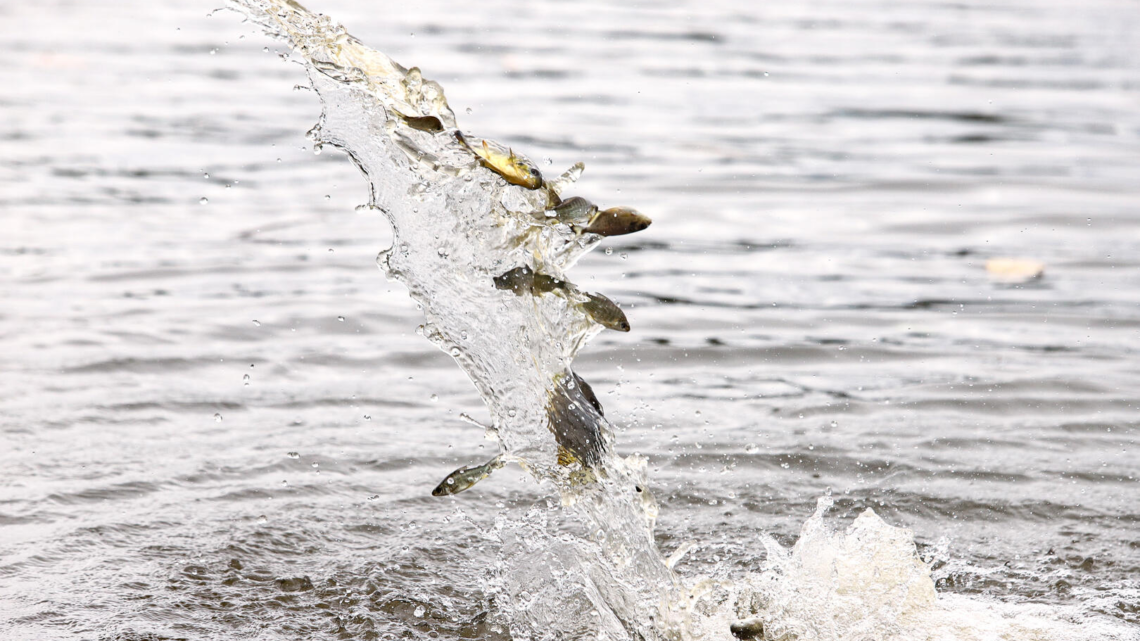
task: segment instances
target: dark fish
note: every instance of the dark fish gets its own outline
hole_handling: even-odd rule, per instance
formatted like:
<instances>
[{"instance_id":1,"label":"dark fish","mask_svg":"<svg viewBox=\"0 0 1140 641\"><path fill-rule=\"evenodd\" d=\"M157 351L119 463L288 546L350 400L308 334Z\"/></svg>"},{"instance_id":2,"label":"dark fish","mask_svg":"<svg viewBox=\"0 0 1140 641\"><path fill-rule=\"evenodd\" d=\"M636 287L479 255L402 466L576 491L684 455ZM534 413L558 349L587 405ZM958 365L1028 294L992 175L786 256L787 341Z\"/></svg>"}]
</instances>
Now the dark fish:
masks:
<instances>
[{"instance_id":1,"label":"dark fish","mask_svg":"<svg viewBox=\"0 0 1140 641\"><path fill-rule=\"evenodd\" d=\"M634 233L645 229L653 222L648 217L631 208L623 207L614 207L595 213L583 231L604 236L614 236Z\"/></svg>"},{"instance_id":2,"label":"dark fish","mask_svg":"<svg viewBox=\"0 0 1140 641\"><path fill-rule=\"evenodd\" d=\"M513 269L493 278L495 288L501 290L509 290L513 292L517 295L521 295L532 290L534 286L535 273L532 269L525 265Z\"/></svg>"},{"instance_id":3,"label":"dark fish","mask_svg":"<svg viewBox=\"0 0 1140 641\"><path fill-rule=\"evenodd\" d=\"M443 131L445 127L437 116L404 116L403 119L411 128L421 131L436 133Z\"/></svg>"},{"instance_id":4,"label":"dark fish","mask_svg":"<svg viewBox=\"0 0 1140 641\"><path fill-rule=\"evenodd\" d=\"M583 395L598 412L600 415L604 416L604 410L592 388L585 380L575 373L574 374L574 378L578 387L581 389Z\"/></svg>"},{"instance_id":5,"label":"dark fish","mask_svg":"<svg viewBox=\"0 0 1140 641\"><path fill-rule=\"evenodd\" d=\"M603 295L594 293L584 293L589 298L586 302L581 303L577 306L593 321L615 331L629 332L631 328L626 316L615 303Z\"/></svg>"},{"instance_id":6,"label":"dark fish","mask_svg":"<svg viewBox=\"0 0 1140 641\"><path fill-rule=\"evenodd\" d=\"M556 377L547 408L549 427L558 445L558 464L565 466L578 464L585 468L592 468L601 463L603 453L607 448L607 440L601 431L602 419L595 402L590 400L591 393L587 395L582 385L577 383L572 387L566 385L571 376L576 381L582 380L570 371L569 376L563 375Z\"/></svg>"},{"instance_id":7,"label":"dark fish","mask_svg":"<svg viewBox=\"0 0 1140 641\"><path fill-rule=\"evenodd\" d=\"M734 623L730 625L730 631L734 637L743 641L759 640L763 638L764 630L763 623L758 619L746 619Z\"/></svg>"}]
</instances>

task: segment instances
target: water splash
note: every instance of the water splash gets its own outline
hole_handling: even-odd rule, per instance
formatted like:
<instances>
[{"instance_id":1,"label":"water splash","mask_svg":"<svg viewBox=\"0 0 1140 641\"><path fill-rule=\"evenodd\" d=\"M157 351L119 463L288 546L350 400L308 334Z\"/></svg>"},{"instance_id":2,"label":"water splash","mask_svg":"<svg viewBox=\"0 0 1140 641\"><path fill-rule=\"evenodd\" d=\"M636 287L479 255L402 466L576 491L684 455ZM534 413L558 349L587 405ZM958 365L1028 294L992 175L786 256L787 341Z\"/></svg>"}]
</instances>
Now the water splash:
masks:
<instances>
[{"instance_id":1,"label":"water splash","mask_svg":"<svg viewBox=\"0 0 1140 641\"><path fill-rule=\"evenodd\" d=\"M891 527L869 510L842 532L824 519L830 500L824 499L790 551L762 536L769 557L763 570L735 581L679 581L652 542L656 506L646 487L645 460L614 455L612 429L588 386L570 370L574 355L605 326L622 328L604 298L576 288L565 274L601 237L576 224L577 206L558 208L564 192L582 175L578 164L554 180L540 179L532 162L458 133L456 118L440 86L359 42L328 17L311 13L291 0L229 0L230 5L294 48L324 106L319 123L308 133L317 151L326 143L345 151L369 182L369 208L384 215L393 227L393 246L379 254L376 262L388 277L404 284L426 315L421 333L454 358L474 383L493 416L492 432L504 455L558 490L563 506L537 506L521 514L503 514L485 535L502 544L502 566L488 586L501 620L516 639L726 639L734 623L734 635L772 641L882 639L1135 639L1135 635L1113 623L1054 608L994 604L936 593L928 565L917 555L910 531Z\"/></svg>"},{"instance_id":2,"label":"water splash","mask_svg":"<svg viewBox=\"0 0 1140 641\"><path fill-rule=\"evenodd\" d=\"M628 329L624 316L607 298L576 288L565 273L602 238L572 216L554 213L562 194L583 172L579 163L554 180L541 180L533 162L457 132L455 115L448 105L442 87L359 42L328 17L315 15L290 0L235 0L230 4L273 35L287 40L305 64L324 111L309 136L317 146L332 145L346 152L369 182L369 207L383 214L393 227L393 244L376 259L385 275L404 284L425 313L422 334L453 357L473 382L490 409L502 454L558 489L573 536L555 536L535 524L536 514L501 530L506 554L497 603L514 633L553 638L682 638L682 622L674 618L678 584L652 541L655 507L644 482L645 461L621 458L612 452L612 428L587 385L569 369L576 353L604 327Z\"/></svg>"}]
</instances>

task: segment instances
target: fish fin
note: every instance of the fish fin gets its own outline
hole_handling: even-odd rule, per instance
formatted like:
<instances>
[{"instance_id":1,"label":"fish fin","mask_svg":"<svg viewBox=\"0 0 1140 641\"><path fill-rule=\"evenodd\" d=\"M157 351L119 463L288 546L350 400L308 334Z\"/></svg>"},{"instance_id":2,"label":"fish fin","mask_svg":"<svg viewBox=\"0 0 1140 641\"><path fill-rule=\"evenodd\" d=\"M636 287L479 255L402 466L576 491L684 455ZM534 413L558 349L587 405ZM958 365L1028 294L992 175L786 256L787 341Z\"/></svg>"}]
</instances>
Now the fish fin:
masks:
<instances>
[{"instance_id":1,"label":"fish fin","mask_svg":"<svg viewBox=\"0 0 1140 641\"><path fill-rule=\"evenodd\" d=\"M569 466L579 462L579 460L571 451L564 447L560 446L558 447L557 464L561 466Z\"/></svg>"}]
</instances>

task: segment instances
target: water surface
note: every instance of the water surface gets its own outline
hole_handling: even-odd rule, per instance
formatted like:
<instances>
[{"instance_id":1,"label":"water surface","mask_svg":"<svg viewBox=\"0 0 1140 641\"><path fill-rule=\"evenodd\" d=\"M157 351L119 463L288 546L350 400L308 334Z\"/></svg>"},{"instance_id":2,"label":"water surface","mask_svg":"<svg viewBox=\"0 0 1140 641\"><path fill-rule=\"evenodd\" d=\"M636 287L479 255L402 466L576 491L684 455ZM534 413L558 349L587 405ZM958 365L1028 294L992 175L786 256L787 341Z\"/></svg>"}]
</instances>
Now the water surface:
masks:
<instances>
[{"instance_id":1,"label":"water surface","mask_svg":"<svg viewBox=\"0 0 1140 641\"><path fill-rule=\"evenodd\" d=\"M661 511L656 538L667 553L688 539L699 544L676 568L684 576L733 576L760 566L759 531L790 544L821 495L831 490L840 520L872 507L890 523L912 528L942 592L1007 603L1041 603L1115 621L1126 631L1140 625L1139 397L1140 203L1140 16L1129 2L884 5L871 2L762 6L724 2L603 4L425 2L409 10L313 0L363 39L442 83L466 130L509 143L556 170L585 160L579 192L599 201L630 204L654 216L654 227L585 257L575 278L623 304L635 332L602 334L576 361L619 427L619 450L646 455ZM304 134L320 111L300 67L281 57L285 49L212 5L42 3L0 7L0 29L12 58L0 73L0 444L0 623L9 638L377 638L404 632L446 638L492 635L494 567L501 543L488 535L501 508L531 506L551 494L511 467L452 501L428 492L450 469L491 456L481 432L457 418L484 412L475 391L446 355L413 332L422 319L405 292L371 267L389 232L380 218L353 209L367 199L356 169L331 150L315 156ZM991 280L983 263L1001 255L1044 261L1045 278L1016 286Z\"/></svg>"}]
</instances>

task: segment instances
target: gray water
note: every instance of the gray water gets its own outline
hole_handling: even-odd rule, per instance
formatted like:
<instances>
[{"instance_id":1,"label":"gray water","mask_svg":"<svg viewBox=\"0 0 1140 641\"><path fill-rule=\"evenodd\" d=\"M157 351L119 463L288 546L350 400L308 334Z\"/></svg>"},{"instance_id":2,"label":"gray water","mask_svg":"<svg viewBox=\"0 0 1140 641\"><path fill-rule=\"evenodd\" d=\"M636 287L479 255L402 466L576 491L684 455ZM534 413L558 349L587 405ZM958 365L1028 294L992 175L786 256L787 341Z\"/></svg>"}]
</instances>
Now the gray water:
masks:
<instances>
[{"instance_id":1,"label":"gray water","mask_svg":"<svg viewBox=\"0 0 1140 641\"><path fill-rule=\"evenodd\" d=\"M655 219L646 233L609 240L577 267L576 281L621 303L635 331L601 334L575 361L618 427L618 450L648 456L662 550L698 542L676 568L680 576L732 577L758 568L766 556L759 532L791 544L821 495L831 491L841 523L870 506L888 522L912 529L941 593L1006 604L1036 603L1140 638L1139 336L1140 7L1130 2L881 5L867 2L753 7L749 4L420 3L412 9L309 0L367 42L442 82L465 130L511 144L556 171L582 159L588 165L577 191L598 201L635 205ZM315 156L304 134L320 111L300 66L280 59L285 49L212 5L45 3L0 6L0 30L10 56L0 77L0 593L0 631L14 639L495 637L499 513L548 502L551 492L511 467L454 499L432 498L429 490L454 467L487 459L493 447L459 413L486 420L481 401L451 359L413 332L423 317L402 289L371 267L391 233L379 217L353 209L368 199L356 169L331 149ZM994 281L984 261L1005 255L1044 261L1045 277L1019 285Z\"/></svg>"}]
</instances>

